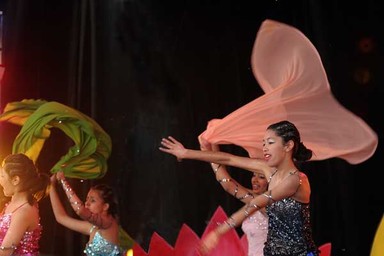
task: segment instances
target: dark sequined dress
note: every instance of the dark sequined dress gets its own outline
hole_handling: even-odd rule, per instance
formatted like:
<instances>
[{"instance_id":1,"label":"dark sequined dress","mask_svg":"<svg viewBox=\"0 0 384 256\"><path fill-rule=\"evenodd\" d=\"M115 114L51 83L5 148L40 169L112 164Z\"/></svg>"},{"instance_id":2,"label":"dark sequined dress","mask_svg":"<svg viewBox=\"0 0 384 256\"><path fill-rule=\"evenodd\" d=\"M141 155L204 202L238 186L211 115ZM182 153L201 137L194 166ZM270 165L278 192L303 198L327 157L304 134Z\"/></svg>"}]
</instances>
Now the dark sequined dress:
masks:
<instances>
[{"instance_id":1,"label":"dark sequined dress","mask_svg":"<svg viewBox=\"0 0 384 256\"><path fill-rule=\"evenodd\" d=\"M269 255L278 256L306 256L312 252L314 256L318 255L316 246L312 238L310 219L309 204L305 204L298 202L291 198L287 198L276 202L267 207L267 212L269 219L269 227L266 245L264 248L264 256L271 256Z\"/></svg>"},{"instance_id":2,"label":"dark sequined dress","mask_svg":"<svg viewBox=\"0 0 384 256\"><path fill-rule=\"evenodd\" d=\"M302 203L297 201L290 197L272 203L272 204L266 207L266 211L269 219L269 228L267 237L267 241L264 248L264 256L318 256L318 249L314 242L312 235L310 219L310 210L309 203ZM296 175L299 173L295 172L291 175Z\"/></svg>"}]
</instances>

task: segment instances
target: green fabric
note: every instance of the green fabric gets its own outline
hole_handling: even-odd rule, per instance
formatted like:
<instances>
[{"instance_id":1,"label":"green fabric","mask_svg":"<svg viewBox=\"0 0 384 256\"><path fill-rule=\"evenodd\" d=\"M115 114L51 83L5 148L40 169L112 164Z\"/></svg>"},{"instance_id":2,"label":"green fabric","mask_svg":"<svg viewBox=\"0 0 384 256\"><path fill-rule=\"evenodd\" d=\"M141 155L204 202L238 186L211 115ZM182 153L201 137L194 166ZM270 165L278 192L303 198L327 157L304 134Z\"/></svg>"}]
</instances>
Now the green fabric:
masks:
<instances>
[{"instance_id":1,"label":"green fabric","mask_svg":"<svg viewBox=\"0 0 384 256\"><path fill-rule=\"evenodd\" d=\"M13 144L12 153L23 153L27 155L36 162L45 141L50 137L52 127L59 129L72 139L74 145L70 147L68 153L60 158L58 162L50 169L51 173L55 173L61 169L67 177L85 179L91 179L100 178L104 176L107 170L107 160L111 154L112 144L110 137L93 119L82 113L72 108L54 101L50 102L43 100L33 100L29 99L18 102L12 102L7 104L3 112L0 116L0 121L5 121L22 126L22 127Z\"/></svg>"},{"instance_id":2,"label":"green fabric","mask_svg":"<svg viewBox=\"0 0 384 256\"><path fill-rule=\"evenodd\" d=\"M120 247L124 249L124 251L128 251L128 250L133 248L135 242L124 229L120 226L119 227L119 239Z\"/></svg>"}]
</instances>

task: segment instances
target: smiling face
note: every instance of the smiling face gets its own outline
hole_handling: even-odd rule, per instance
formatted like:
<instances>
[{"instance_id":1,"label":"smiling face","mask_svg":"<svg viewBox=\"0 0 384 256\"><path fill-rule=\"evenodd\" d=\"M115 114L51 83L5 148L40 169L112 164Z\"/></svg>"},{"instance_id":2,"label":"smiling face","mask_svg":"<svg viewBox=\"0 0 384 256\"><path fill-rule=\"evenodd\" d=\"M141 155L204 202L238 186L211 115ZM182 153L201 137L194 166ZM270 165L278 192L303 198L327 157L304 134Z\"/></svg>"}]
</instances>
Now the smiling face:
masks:
<instances>
[{"instance_id":1,"label":"smiling face","mask_svg":"<svg viewBox=\"0 0 384 256\"><path fill-rule=\"evenodd\" d=\"M90 189L87 195L86 201L85 203L85 207L91 211L93 213L103 213L104 211L106 214L109 206L107 202L106 204L100 195L100 191L99 191L95 189Z\"/></svg>"},{"instance_id":2,"label":"smiling face","mask_svg":"<svg viewBox=\"0 0 384 256\"><path fill-rule=\"evenodd\" d=\"M291 151L289 146L288 143L284 144L282 138L276 135L276 133L272 130L268 129L265 133L263 141L263 148L264 158L269 166L272 167L276 167L287 157L292 157L286 153Z\"/></svg>"},{"instance_id":3,"label":"smiling face","mask_svg":"<svg viewBox=\"0 0 384 256\"><path fill-rule=\"evenodd\" d=\"M252 188L253 192L257 194L261 194L267 191L268 183L268 181L264 174L261 172L254 172L251 180Z\"/></svg>"}]
</instances>

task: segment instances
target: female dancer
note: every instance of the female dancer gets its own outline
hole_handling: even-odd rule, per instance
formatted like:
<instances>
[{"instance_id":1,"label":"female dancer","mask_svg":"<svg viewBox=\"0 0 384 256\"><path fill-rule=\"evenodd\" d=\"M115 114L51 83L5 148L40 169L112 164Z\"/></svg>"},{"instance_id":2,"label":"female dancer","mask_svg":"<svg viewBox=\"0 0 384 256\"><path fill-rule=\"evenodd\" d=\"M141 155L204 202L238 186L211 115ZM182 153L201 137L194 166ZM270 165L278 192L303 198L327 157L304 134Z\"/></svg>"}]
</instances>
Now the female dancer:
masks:
<instances>
[{"instance_id":1,"label":"female dancer","mask_svg":"<svg viewBox=\"0 0 384 256\"><path fill-rule=\"evenodd\" d=\"M55 175L51 176L51 182L52 186L50 192L50 198L54 214L57 222L70 229L90 236L84 251L86 255L93 255L114 256L123 255L123 250L119 244L119 225L117 215L117 203L112 188L106 185L102 184L91 187L88 192L86 201L83 203L72 189L61 170ZM56 189L57 180L61 185L73 209L81 219L71 218L66 212L61 202Z\"/></svg>"},{"instance_id":2,"label":"female dancer","mask_svg":"<svg viewBox=\"0 0 384 256\"><path fill-rule=\"evenodd\" d=\"M310 184L306 175L298 169L297 162L309 160L312 156L312 151L304 146L301 141L299 131L293 123L285 120L273 124L268 127L263 138L263 148L264 160L242 157L223 152L206 151L186 149L182 144L172 137L162 138L160 150L173 155L180 159L191 159L232 166L252 171L262 171L266 177L270 177L268 191L256 197L226 220L202 240L202 252L207 253L215 247L223 234L239 225L249 216L265 207L269 218L269 223L267 239L264 249L264 256L277 255L306 256L318 256L318 249L313 240L310 219Z\"/></svg>"},{"instance_id":3,"label":"female dancer","mask_svg":"<svg viewBox=\"0 0 384 256\"><path fill-rule=\"evenodd\" d=\"M261 171L254 171L251 180L252 189L248 189L232 178L227 170L226 166L220 164L210 163L216 178L225 191L232 195L236 198L247 204L258 195L259 195L267 191L268 185L268 181L266 177ZM265 207L259 211L256 212L244 220L241 227L247 239L248 250L247 253L248 256L263 256L263 250L265 241L266 241L268 229L268 218L265 211ZM201 144L201 150L208 150L219 151L219 145L215 145L205 144L205 146Z\"/></svg>"},{"instance_id":4,"label":"female dancer","mask_svg":"<svg viewBox=\"0 0 384 256\"><path fill-rule=\"evenodd\" d=\"M39 243L42 233L42 226L40 223L38 201L48 195L47 190L49 186L49 176L43 173L39 173L32 160L23 154L11 154L5 158L0 169L0 185L2 186L4 195L11 199L6 204L0 216L0 256L11 255L24 255L35 256L39 255Z\"/></svg>"}]
</instances>

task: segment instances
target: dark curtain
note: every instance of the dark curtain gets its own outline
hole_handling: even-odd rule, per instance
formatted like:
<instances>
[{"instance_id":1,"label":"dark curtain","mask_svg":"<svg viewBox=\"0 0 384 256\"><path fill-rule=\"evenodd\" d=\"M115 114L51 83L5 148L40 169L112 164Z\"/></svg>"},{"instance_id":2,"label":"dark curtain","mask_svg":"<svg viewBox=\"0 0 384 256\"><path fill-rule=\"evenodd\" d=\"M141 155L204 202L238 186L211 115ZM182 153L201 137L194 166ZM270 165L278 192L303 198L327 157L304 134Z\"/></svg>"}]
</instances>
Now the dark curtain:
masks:
<instances>
[{"instance_id":1,"label":"dark curtain","mask_svg":"<svg viewBox=\"0 0 384 256\"><path fill-rule=\"evenodd\" d=\"M383 135L382 116L377 110L383 94L382 82L382 34L379 26L381 15L379 4L371 0L353 4L346 1L288 1L284 0L236 1L232 0L212 1L98 0L35 1L14 0L2 2L1 7L4 13L3 58L6 69L1 86L1 108L9 102L35 98L61 102L77 109L94 118L112 137L113 151L108 163L108 173L100 180L83 181L70 180L81 198L85 198L89 186L96 182L104 182L114 186L119 197L121 225L146 250L153 232L159 233L170 245L174 245L182 223L188 224L200 237L212 215L220 204L229 215L242 206L216 183L208 164L195 161L180 162L158 150L160 139L170 134L179 139L188 147L198 148L197 136L203 131L211 118L221 118L263 94L250 69L250 57L257 30L264 19L274 19L296 26L311 40L321 55L334 95L342 104L365 120L378 134L380 141ZM351 165L339 159L306 163L302 168L309 176L312 186L312 213L314 237L318 245L331 241L333 248L332 256L355 256L368 255L375 231L383 213L383 198L379 182L378 158L383 152L379 141L379 148L373 157L360 165ZM42 223L44 227L41 249L42 255L80 255L88 238L66 229L55 222L48 198L41 202ZM53 132L38 161L40 171L47 171L68 148L70 141L58 132ZM9 154L13 140L20 128L7 124L1 124L1 155ZM233 168L231 174L246 186L250 181L250 175ZM227 146L225 150L238 154L245 154L241 149Z\"/></svg>"}]
</instances>

